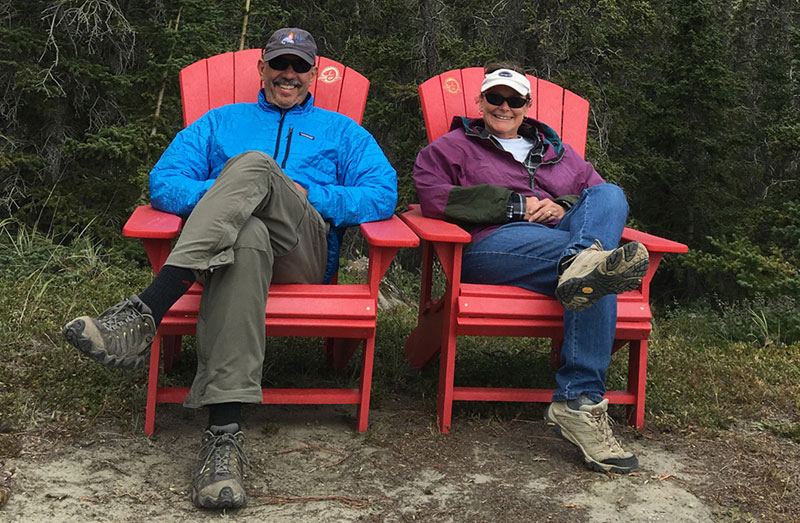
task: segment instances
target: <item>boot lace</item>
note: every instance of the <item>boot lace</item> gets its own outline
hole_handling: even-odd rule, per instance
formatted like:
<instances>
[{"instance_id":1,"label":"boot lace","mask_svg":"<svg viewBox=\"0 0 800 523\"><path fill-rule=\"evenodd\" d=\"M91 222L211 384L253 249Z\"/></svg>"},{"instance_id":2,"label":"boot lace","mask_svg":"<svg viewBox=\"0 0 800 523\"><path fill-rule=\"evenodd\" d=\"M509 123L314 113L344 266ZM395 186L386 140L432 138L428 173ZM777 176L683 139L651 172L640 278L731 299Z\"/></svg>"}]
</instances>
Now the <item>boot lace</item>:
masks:
<instances>
[{"instance_id":1,"label":"boot lace","mask_svg":"<svg viewBox=\"0 0 800 523\"><path fill-rule=\"evenodd\" d=\"M222 434L211 436L203 445L200 452L201 458L204 464L199 474L203 474L206 470L211 470L213 474L231 474L231 464L235 461L242 465L249 465L240 441L234 434L228 433L222 433ZM237 470L236 473L241 473L241 470ZM235 459L231 458L235 455Z\"/></svg>"},{"instance_id":2,"label":"boot lace","mask_svg":"<svg viewBox=\"0 0 800 523\"><path fill-rule=\"evenodd\" d=\"M121 326L125 326L129 323L138 319L142 316L131 301L127 299L117 304L106 311L98 317L98 323L102 324L110 331L115 329Z\"/></svg>"},{"instance_id":3,"label":"boot lace","mask_svg":"<svg viewBox=\"0 0 800 523\"><path fill-rule=\"evenodd\" d=\"M593 413L592 418L596 431L597 440L610 448L612 453L616 454L620 454L624 453L623 449L616 439L613 433L612 427L615 422L608 414L605 410L604 412Z\"/></svg>"}]
</instances>

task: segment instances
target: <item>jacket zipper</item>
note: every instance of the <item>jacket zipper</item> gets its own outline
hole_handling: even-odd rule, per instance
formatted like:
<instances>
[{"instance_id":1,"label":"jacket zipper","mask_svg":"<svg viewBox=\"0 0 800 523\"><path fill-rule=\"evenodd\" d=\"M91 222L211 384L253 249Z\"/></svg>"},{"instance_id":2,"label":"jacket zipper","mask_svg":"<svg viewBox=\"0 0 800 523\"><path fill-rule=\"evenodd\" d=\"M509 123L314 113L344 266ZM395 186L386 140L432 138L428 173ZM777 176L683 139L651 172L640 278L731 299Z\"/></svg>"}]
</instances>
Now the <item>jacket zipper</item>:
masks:
<instances>
[{"instance_id":1,"label":"jacket zipper","mask_svg":"<svg viewBox=\"0 0 800 523\"><path fill-rule=\"evenodd\" d=\"M281 170L285 169L285 167L288 157L293 134L293 127L290 126L289 131L287 137L287 143L285 152L281 165Z\"/></svg>"},{"instance_id":2,"label":"jacket zipper","mask_svg":"<svg viewBox=\"0 0 800 523\"><path fill-rule=\"evenodd\" d=\"M278 157L281 135L282 129L284 121L287 111L285 110L281 110L281 116L279 122L279 128L277 133L275 150L273 155L273 159L277 161L277 155Z\"/></svg>"}]
</instances>

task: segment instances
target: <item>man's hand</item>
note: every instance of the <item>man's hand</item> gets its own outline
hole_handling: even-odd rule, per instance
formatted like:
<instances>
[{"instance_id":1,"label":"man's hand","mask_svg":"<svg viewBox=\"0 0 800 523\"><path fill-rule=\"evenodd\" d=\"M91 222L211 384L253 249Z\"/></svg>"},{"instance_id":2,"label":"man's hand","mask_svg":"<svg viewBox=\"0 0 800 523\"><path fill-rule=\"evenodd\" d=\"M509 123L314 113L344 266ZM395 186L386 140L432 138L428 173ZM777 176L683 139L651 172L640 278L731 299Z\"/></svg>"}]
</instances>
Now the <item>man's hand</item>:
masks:
<instances>
[{"instance_id":1,"label":"man's hand","mask_svg":"<svg viewBox=\"0 0 800 523\"><path fill-rule=\"evenodd\" d=\"M524 219L530 222L543 223L547 223L559 220L563 217L566 211L563 207L549 199L539 199L535 197L526 197L526 210Z\"/></svg>"},{"instance_id":2,"label":"man's hand","mask_svg":"<svg viewBox=\"0 0 800 523\"><path fill-rule=\"evenodd\" d=\"M294 182L299 191L307 198L308 197L308 193L307 189L306 189L296 182Z\"/></svg>"}]
</instances>

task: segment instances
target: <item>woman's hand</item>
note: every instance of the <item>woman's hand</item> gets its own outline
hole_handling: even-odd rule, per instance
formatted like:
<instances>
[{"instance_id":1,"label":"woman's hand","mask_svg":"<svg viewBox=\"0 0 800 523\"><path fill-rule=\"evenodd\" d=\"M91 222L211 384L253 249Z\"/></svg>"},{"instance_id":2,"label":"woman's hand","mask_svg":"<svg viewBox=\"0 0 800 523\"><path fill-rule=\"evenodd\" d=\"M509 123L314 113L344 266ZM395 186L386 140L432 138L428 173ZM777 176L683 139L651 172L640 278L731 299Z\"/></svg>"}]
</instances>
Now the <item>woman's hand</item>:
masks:
<instances>
[{"instance_id":1,"label":"woman's hand","mask_svg":"<svg viewBox=\"0 0 800 523\"><path fill-rule=\"evenodd\" d=\"M548 223L559 220L563 217L566 211L562 206L546 198L541 200L535 197L526 197L526 204L525 220L529 222L544 223Z\"/></svg>"}]
</instances>

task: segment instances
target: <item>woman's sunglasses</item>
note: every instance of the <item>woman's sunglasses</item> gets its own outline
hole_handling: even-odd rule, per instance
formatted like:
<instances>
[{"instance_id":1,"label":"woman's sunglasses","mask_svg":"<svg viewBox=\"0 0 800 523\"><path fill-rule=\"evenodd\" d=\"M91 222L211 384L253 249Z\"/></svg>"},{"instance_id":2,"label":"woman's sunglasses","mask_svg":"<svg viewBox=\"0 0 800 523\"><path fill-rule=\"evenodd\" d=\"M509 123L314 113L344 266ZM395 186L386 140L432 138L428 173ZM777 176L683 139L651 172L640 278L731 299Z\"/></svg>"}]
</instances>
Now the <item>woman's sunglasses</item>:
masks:
<instances>
[{"instance_id":1,"label":"woman's sunglasses","mask_svg":"<svg viewBox=\"0 0 800 523\"><path fill-rule=\"evenodd\" d=\"M484 93L484 96L487 102L495 106L501 106L505 102L507 102L509 107L515 109L523 107L528 101L528 98L516 97L505 97L501 95L494 93Z\"/></svg>"},{"instance_id":2,"label":"woman's sunglasses","mask_svg":"<svg viewBox=\"0 0 800 523\"><path fill-rule=\"evenodd\" d=\"M282 56L278 56L268 61L269 67L274 70L280 71L284 71L291 65L293 69L296 73L306 73L311 69L312 65L302 59L296 60L289 60Z\"/></svg>"}]
</instances>

